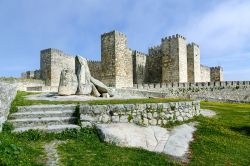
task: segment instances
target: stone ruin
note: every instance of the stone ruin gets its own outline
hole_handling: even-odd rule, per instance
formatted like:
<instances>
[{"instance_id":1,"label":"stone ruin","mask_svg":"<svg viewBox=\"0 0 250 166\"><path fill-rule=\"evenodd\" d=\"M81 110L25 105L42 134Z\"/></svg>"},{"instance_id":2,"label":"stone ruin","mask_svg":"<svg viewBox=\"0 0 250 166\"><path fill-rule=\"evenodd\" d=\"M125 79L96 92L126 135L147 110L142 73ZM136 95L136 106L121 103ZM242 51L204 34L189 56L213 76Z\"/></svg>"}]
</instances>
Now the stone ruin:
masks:
<instances>
[{"instance_id":1,"label":"stone ruin","mask_svg":"<svg viewBox=\"0 0 250 166\"><path fill-rule=\"evenodd\" d=\"M103 97L108 98L113 96L110 89L104 84L100 81L92 77L89 69L88 64L86 59L80 56L76 56L75 59L75 70L69 69L67 68L62 70L61 72L59 86L58 90L58 94L63 96L74 95L91 95L95 97Z\"/></svg>"}]
</instances>

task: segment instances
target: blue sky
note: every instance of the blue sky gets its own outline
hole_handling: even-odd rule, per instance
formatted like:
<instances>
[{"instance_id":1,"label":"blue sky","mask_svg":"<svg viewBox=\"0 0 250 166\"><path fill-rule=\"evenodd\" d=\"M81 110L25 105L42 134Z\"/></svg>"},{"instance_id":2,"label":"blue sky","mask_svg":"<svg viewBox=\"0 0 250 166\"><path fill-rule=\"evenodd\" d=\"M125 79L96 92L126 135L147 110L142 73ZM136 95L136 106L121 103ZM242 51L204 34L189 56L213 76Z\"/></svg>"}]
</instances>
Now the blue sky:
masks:
<instances>
[{"instance_id":1,"label":"blue sky","mask_svg":"<svg viewBox=\"0 0 250 166\"><path fill-rule=\"evenodd\" d=\"M224 69L224 74L225 80L250 80L250 1L242 0L211 0L207 1L199 0L0 0L0 76L20 76L21 71L39 69L40 50L47 48L57 48L74 55L79 54L89 59L96 60L100 60L100 35L115 29L125 33L128 38L128 46L133 49L146 52L150 46L160 44L160 38L178 33L186 37L189 42L195 42L199 44L201 49L201 63L210 66L216 66L221 65Z\"/></svg>"}]
</instances>

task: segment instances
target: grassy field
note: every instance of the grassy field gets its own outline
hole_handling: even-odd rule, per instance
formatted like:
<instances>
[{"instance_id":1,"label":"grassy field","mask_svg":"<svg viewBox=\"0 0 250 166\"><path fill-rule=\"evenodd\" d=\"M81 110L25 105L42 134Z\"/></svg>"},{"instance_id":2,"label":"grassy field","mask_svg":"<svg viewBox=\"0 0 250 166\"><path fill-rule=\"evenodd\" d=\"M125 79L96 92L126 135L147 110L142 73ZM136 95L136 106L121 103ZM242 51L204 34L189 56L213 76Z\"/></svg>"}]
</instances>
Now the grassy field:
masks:
<instances>
[{"instance_id":1,"label":"grassy field","mask_svg":"<svg viewBox=\"0 0 250 166\"><path fill-rule=\"evenodd\" d=\"M69 130L59 134L46 134L36 131L31 131L20 134L10 134L10 126L5 125L4 132L0 134L0 165L44 165L46 158L43 149L44 144L56 139L59 140L66 140L67 143L62 144L58 147L58 151L61 157L61 165L158 165L184 165L182 164L171 160L168 156L147 151L140 149L117 147L113 145L100 142L96 132L94 129L83 129L79 131L73 130ZM202 108L216 110L217 116L213 118L207 118L200 116L194 119L200 123L195 134L195 139L191 145L191 149L190 162L186 165L216 165L229 166L233 165L248 166L250 165L250 104L235 104L208 102L202 102L201 104ZM12 107L21 103L25 105L26 101L22 101L19 97L19 101L16 100ZM26 103L30 104L34 103Z\"/></svg>"}]
</instances>

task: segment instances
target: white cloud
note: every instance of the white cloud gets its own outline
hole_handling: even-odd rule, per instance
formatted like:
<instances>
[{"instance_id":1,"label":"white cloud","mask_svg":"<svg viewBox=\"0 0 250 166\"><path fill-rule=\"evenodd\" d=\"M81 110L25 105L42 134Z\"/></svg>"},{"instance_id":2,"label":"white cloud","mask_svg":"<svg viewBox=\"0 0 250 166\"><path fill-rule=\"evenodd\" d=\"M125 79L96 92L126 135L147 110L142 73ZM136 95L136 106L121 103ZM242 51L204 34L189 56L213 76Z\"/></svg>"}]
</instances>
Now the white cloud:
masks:
<instances>
[{"instance_id":1,"label":"white cloud","mask_svg":"<svg viewBox=\"0 0 250 166\"><path fill-rule=\"evenodd\" d=\"M235 52L242 52L240 51L248 46L248 41L250 41L250 18L249 20L250 12L250 1L243 1L240 0L236 1L224 1L219 4L214 6L214 8L206 13L202 14L195 19L190 20L188 24L185 27L187 36L201 44L203 50L206 56L228 56L224 54Z\"/></svg>"}]
</instances>

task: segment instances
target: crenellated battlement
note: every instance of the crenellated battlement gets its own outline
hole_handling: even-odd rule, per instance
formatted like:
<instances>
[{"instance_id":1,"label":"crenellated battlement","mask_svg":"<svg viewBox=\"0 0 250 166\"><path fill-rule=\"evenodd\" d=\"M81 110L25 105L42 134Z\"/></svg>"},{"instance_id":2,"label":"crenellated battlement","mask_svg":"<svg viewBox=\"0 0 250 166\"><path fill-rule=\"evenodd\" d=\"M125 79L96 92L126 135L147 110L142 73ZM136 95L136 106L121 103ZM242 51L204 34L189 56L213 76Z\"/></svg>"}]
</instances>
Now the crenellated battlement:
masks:
<instances>
[{"instance_id":1,"label":"crenellated battlement","mask_svg":"<svg viewBox=\"0 0 250 166\"><path fill-rule=\"evenodd\" d=\"M101 61L95 60L87 60L89 64L90 63L101 63Z\"/></svg>"},{"instance_id":2,"label":"crenellated battlement","mask_svg":"<svg viewBox=\"0 0 250 166\"><path fill-rule=\"evenodd\" d=\"M211 70L222 70L224 69L220 66L215 66L217 67L210 67Z\"/></svg>"},{"instance_id":3,"label":"crenellated battlement","mask_svg":"<svg viewBox=\"0 0 250 166\"><path fill-rule=\"evenodd\" d=\"M151 56L157 56L161 55L162 57L161 53L162 54L161 50L161 46L159 45L151 47L148 49L148 55Z\"/></svg>"},{"instance_id":4,"label":"crenellated battlement","mask_svg":"<svg viewBox=\"0 0 250 166\"><path fill-rule=\"evenodd\" d=\"M147 57L145 56L149 56L147 54L136 50L133 50L133 55L139 56L145 58Z\"/></svg>"},{"instance_id":5,"label":"crenellated battlement","mask_svg":"<svg viewBox=\"0 0 250 166\"><path fill-rule=\"evenodd\" d=\"M183 36L179 34L177 34L175 35L169 36L161 39L161 42L173 40L177 39L181 39L185 40L187 39Z\"/></svg>"},{"instance_id":6,"label":"crenellated battlement","mask_svg":"<svg viewBox=\"0 0 250 166\"><path fill-rule=\"evenodd\" d=\"M160 83L142 84L134 84L133 88L136 89L142 89L151 90L149 89L162 90L166 89L181 88L187 89L194 88L233 88L246 87L250 87L250 81L216 81L214 82L206 82L188 83L181 83L177 82L169 83Z\"/></svg>"},{"instance_id":7,"label":"crenellated battlement","mask_svg":"<svg viewBox=\"0 0 250 166\"><path fill-rule=\"evenodd\" d=\"M191 47L189 46L194 47L195 46L199 48L199 45L193 42L191 43L190 43L186 46L188 46Z\"/></svg>"},{"instance_id":8,"label":"crenellated battlement","mask_svg":"<svg viewBox=\"0 0 250 166\"><path fill-rule=\"evenodd\" d=\"M124 33L114 30L113 31L104 33L100 36L103 38L104 37L110 36L115 34L119 36L127 38L126 37L126 35Z\"/></svg>"},{"instance_id":9,"label":"crenellated battlement","mask_svg":"<svg viewBox=\"0 0 250 166\"><path fill-rule=\"evenodd\" d=\"M41 50L41 54L50 53L55 52L60 54L64 54L62 53L64 52L58 49L53 48L49 48L47 49Z\"/></svg>"}]
</instances>

